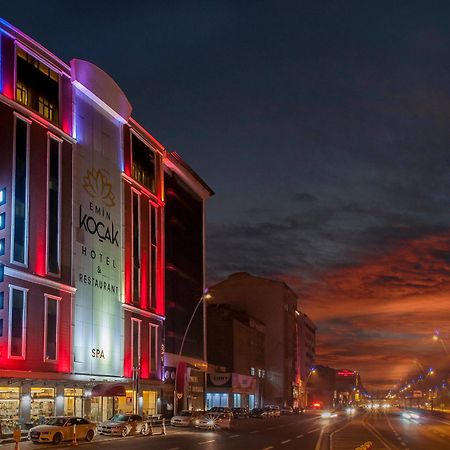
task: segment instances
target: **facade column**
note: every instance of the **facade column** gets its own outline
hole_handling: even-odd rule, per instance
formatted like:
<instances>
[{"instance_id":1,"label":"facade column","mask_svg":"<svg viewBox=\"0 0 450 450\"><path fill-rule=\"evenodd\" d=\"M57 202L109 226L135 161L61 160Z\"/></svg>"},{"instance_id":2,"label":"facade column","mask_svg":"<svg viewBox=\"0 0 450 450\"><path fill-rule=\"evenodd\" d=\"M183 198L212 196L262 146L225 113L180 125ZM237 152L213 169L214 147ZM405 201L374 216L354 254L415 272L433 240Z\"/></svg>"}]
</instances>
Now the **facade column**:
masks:
<instances>
[{"instance_id":1,"label":"facade column","mask_svg":"<svg viewBox=\"0 0 450 450\"><path fill-rule=\"evenodd\" d=\"M21 386L20 400L19 409L19 413L20 419L26 422L30 422L31 418L31 387L28 383Z\"/></svg>"},{"instance_id":2,"label":"facade column","mask_svg":"<svg viewBox=\"0 0 450 450\"><path fill-rule=\"evenodd\" d=\"M58 416L63 416L64 414L64 387L59 385L57 385L55 389L55 415Z\"/></svg>"},{"instance_id":3,"label":"facade column","mask_svg":"<svg viewBox=\"0 0 450 450\"><path fill-rule=\"evenodd\" d=\"M85 396L84 401L84 417L90 419L91 419L91 397L89 396Z\"/></svg>"}]
</instances>

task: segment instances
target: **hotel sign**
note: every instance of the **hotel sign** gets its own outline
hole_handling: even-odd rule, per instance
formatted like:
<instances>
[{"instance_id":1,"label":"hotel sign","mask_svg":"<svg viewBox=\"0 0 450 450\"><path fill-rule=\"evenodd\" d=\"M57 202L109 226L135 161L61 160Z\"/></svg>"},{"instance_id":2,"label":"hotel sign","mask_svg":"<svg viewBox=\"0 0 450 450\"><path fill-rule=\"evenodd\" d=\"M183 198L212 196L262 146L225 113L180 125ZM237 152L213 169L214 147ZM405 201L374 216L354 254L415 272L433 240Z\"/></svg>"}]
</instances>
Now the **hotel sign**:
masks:
<instances>
[{"instance_id":1,"label":"hotel sign","mask_svg":"<svg viewBox=\"0 0 450 450\"><path fill-rule=\"evenodd\" d=\"M121 197L121 160L122 156L121 141L121 125L112 119L80 91L75 90L75 105L77 129L77 141L74 161L73 248L73 271L76 290L74 313L74 372L95 375L123 376L123 341L122 277L121 256L122 252L121 233L122 224Z\"/></svg>"}]
</instances>

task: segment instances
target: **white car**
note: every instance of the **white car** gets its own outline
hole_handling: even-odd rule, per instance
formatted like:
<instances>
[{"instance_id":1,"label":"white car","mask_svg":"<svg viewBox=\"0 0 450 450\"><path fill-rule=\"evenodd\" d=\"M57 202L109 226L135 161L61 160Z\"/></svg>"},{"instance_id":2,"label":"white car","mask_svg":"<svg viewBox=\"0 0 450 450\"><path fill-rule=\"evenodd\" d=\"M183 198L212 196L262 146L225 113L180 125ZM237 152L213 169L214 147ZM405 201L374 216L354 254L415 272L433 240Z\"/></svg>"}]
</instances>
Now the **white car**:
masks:
<instances>
[{"instance_id":1,"label":"white car","mask_svg":"<svg viewBox=\"0 0 450 450\"><path fill-rule=\"evenodd\" d=\"M198 411L182 410L180 413L175 416L171 418L171 425L174 426L184 426L188 427L190 426L194 426L194 421L201 418L204 414L204 412L202 411Z\"/></svg>"},{"instance_id":2,"label":"white car","mask_svg":"<svg viewBox=\"0 0 450 450\"><path fill-rule=\"evenodd\" d=\"M97 429L99 434L111 435L124 437L130 434L139 434L148 435L150 432L150 426L141 416L134 414L116 414L108 420L98 425Z\"/></svg>"},{"instance_id":3,"label":"white car","mask_svg":"<svg viewBox=\"0 0 450 450\"><path fill-rule=\"evenodd\" d=\"M212 430L227 429L231 429L231 424L232 414L227 412L223 413L208 413L199 419L196 419L194 422L195 427L200 429L204 429L214 431Z\"/></svg>"},{"instance_id":4,"label":"white car","mask_svg":"<svg viewBox=\"0 0 450 450\"><path fill-rule=\"evenodd\" d=\"M52 443L56 445L60 444L63 441L71 441L74 437L74 430L76 430L76 438L80 440L83 439L90 442L95 436L96 428L96 424L80 417L67 417L61 416L59 417L53 417L48 419L45 424L36 426L30 429L28 435L29 440L35 443Z\"/></svg>"}]
</instances>

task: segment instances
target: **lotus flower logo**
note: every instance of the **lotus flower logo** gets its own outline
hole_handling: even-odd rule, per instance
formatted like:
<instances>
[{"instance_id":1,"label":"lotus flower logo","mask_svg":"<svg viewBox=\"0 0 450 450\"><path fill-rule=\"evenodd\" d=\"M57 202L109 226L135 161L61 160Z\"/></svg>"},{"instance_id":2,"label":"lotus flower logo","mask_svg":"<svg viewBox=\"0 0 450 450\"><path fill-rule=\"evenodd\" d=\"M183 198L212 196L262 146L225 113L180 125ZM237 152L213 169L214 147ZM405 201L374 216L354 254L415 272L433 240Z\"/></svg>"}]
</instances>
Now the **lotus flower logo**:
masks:
<instances>
[{"instance_id":1,"label":"lotus flower logo","mask_svg":"<svg viewBox=\"0 0 450 450\"><path fill-rule=\"evenodd\" d=\"M83 187L88 194L92 197L101 201L105 205L103 206L111 207L115 206L115 198L112 189L111 183L109 182L106 174L103 170L99 169L92 168L91 170L88 170L86 174L83 178Z\"/></svg>"}]
</instances>

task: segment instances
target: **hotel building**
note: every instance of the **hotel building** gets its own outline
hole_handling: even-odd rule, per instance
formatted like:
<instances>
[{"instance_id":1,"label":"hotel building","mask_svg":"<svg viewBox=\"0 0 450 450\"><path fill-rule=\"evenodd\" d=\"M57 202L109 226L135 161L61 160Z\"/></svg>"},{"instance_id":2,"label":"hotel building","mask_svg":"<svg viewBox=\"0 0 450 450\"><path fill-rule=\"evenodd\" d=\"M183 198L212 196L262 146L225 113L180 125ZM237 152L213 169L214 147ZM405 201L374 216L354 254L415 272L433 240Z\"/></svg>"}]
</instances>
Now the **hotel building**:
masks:
<instances>
[{"instance_id":1,"label":"hotel building","mask_svg":"<svg viewBox=\"0 0 450 450\"><path fill-rule=\"evenodd\" d=\"M50 415L79 415L100 421L117 411L151 415L162 412L162 404L173 403L173 388L167 387L165 354L166 286L165 254L166 206L164 179L174 173L201 200L196 235L201 236L196 283L202 290L204 282L203 205L212 192L178 156L169 152L131 117L132 106L118 85L101 69L86 61L74 59L67 64L7 22L0 20L0 140L2 160L0 167L0 418L5 425L19 419L28 422ZM199 342L198 366L206 371L204 344Z\"/></svg>"}]
</instances>

